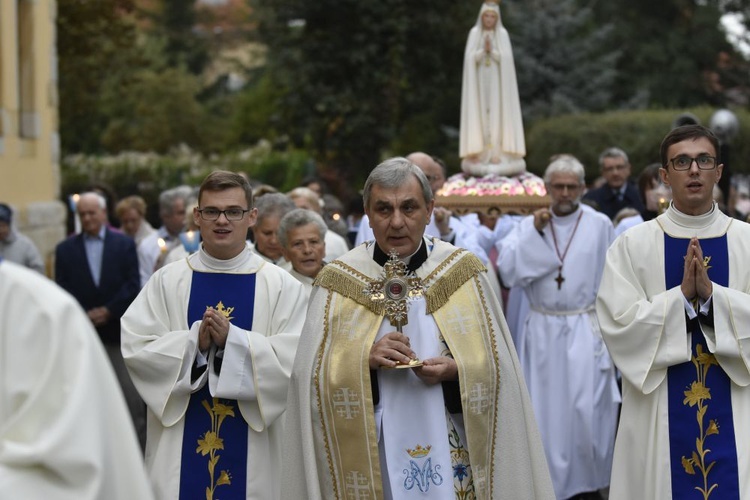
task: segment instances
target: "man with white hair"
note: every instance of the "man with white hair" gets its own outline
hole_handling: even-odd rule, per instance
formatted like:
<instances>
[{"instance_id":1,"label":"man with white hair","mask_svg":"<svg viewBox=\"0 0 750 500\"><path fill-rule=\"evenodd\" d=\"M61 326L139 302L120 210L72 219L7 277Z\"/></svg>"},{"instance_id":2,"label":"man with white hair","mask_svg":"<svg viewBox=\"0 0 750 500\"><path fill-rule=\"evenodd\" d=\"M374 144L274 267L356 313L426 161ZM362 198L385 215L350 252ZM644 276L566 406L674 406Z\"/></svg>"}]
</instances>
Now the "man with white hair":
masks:
<instances>
[{"instance_id":1,"label":"man with white hair","mask_svg":"<svg viewBox=\"0 0 750 500\"><path fill-rule=\"evenodd\" d=\"M370 498L389 499L426 498L441 500L461 498L546 500L554 497L533 413L499 303L491 292L485 267L472 253L424 234L434 208L433 192L423 171L406 158L392 158L375 167L364 184L363 201L376 237L325 266L316 278L292 373L287 409L281 498L289 499Z\"/></svg>"},{"instance_id":2,"label":"man with white hair","mask_svg":"<svg viewBox=\"0 0 750 500\"><path fill-rule=\"evenodd\" d=\"M139 270L135 242L131 237L107 227L106 199L97 192L88 192L81 195L76 208L81 221L82 233L71 236L57 245L55 256L55 279L58 284L76 298L87 314L105 348L122 388L142 446L145 446L146 428L146 416L145 407L127 372L120 349L120 319L139 292Z\"/></svg>"},{"instance_id":3,"label":"man with white hair","mask_svg":"<svg viewBox=\"0 0 750 500\"><path fill-rule=\"evenodd\" d=\"M425 229L425 235L433 236L461 248L465 248L476 255L484 264L488 264L489 260L486 252L479 243L475 229L465 224L444 207L435 207L431 217ZM405 157L422 170L428 180L434 196L444 185L447 173L444 164L439 159L422 152L415 152ZM375 238L367 215L365 215L360 222L358 233L355 240L355 246Z\"/></svg>"},{"instance_id":4,"label":"man with white hair","mask_svg":"<svg viewBox=\"0 0 750 500\"><path fill-rule=\"evenodd\" d=\"M540 429L557 499L565 499L604 488L609 484L618 406L620 398L615 379L615 370L599 333L594 304L608 248L613 239L613 225L606 216L579 202L584 186L584 168L576 158L567 155L556 158L546 169L544 180L552 201L551 207L540 209L524 219L500 244L498 262L501 279L506 286L522 286L529 300L530 309L518 332L517 349Z\"/></svg>"}]
</instances>

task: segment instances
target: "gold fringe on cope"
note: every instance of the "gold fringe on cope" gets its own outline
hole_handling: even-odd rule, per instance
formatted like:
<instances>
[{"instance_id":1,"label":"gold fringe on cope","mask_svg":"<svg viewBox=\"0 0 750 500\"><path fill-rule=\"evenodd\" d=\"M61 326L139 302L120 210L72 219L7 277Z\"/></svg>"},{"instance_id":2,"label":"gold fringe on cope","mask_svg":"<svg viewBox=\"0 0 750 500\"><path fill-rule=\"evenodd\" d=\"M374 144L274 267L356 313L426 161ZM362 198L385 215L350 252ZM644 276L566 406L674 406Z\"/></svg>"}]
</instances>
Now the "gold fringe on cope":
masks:
<instances>
[{"instance_id":1,"label":"gold fringe on cope","mask_svg":"<svg viewBox=\"0 0 750 500\"><path fill-rule=\"evenodd\" d=\"M480 259L473 254L468 252L464 252L460 260L441 276L435 276L436 283L426 283L426 290L425 294L427 311L430 315L445 305L450 298L462 285L482 272L487 271Z\"/></svg>"},{"instance_id":2,"label":"gold fringe on cope","mask_svg":"<svg viewBox=\"0 0 750 500\"><path fill-rule=\"evenodd\" d=\"M452 295L466 282L486 270L481 260L471 253L463 250L458 250L447 259L425 279L425 295L427 311L430 315L445 305ZM383 316L385 312L385 300L376 301L364 292L371 278L340 262L337 261L323 267L313 284L333 291L366 307L374 313ZM443 274L440 273L449 263L458 257L459 261Z\"/></svg>"},{"instance_id":3,"label":"gold fringe on cope","mask_svg":"<svg viewBox=\"0 0 750 500\"><path fill-rule=\"evenodd\" d=\"M330 290L354 301L366 307L374 313L383 316L385 313L385 302L381 301L377 302L372 300L370 296L365 293L365 289L368 283L348 273L347 270L339 268L332 263L324 267L315 279L314 284ZM340 261L335 263L341 265ZM365 278L367 277L358 273Z\"/></svg>"}]
</instances>

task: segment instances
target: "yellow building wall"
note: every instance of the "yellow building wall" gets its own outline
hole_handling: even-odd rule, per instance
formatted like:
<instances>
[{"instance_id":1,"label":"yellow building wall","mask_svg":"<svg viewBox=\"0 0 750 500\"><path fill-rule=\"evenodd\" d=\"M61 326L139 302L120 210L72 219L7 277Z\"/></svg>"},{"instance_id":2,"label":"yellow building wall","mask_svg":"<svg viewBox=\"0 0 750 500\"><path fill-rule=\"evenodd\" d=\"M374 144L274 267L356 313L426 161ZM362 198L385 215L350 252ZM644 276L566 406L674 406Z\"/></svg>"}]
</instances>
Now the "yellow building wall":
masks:
<instances>
[{"instance_id":1,"label":"yellow building wall","mask_svg":"<svg viewBox=\"0 0 750 500\"><path fill-rule=\"evenodd\" d=\"M11 205L14 210L14 224L22 232L32 238L49 264L54 252L54 247L65 235L65 206L59 201L60 189L59 146L57 98L56 17L56 0L0 0L0 201Z\"/></svg>"}]
</instances>

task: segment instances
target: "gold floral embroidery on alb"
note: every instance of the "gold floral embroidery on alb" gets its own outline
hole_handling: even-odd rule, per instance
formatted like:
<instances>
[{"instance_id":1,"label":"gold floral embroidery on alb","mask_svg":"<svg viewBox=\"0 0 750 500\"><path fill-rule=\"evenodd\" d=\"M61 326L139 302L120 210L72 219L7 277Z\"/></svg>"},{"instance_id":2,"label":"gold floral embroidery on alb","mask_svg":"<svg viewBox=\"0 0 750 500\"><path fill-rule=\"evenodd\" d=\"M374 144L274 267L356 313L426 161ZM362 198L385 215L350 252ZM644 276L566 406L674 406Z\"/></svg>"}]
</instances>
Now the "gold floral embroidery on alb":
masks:
<instances>
[{"instance_id":1,"label":"gold floral embroidery on alb","mask_svg":"<svg viewBox=\"0 0 750 500\"><path fill-rule=\"evenodd\" d=\"M696 439L696 447L690 458L682 456L682 464L687 474L694 475L700 472L703 478L703 487L697 487L705 500L709 498L714 489L718 487L717 483L709 485L709 475L716 462L714 461L708 463L707 456L711 451L706 442L709 436L719 434L719 425L715 419L709 420L708 425L704 424L704 418L708 408L707 401L711 399L710 388L706 386L706 379L710 367L718 364L714 355L708 352L703 352L703 346L699 343L696 347L697 356L692 356L691 360L696 369L697 380L692 383L689 389L684 392L685 396L683 404L692 407L697 406L697 421L699 429L699 435Z\"/></svg>"},{"instance_id":2,"label":"gold floral embroidery on alb","mask_svg":"<svg viewBox=\"0 0 750 500\"><path fill-rule=\"evenodd\" d=\"M220 429L222 424L226 417L236 417L232 406L220 403L218 398L213 398L213 406L206 400L202 401L202 404L209 414L211 419L211 430L207 432L203 435L202 439L198 439L198 445L196 452L204 456L209 455L208 468L210 479L210 485L206 489L206 500L213 500L216 489L218 486L231 484L231 475L229 470L221 470L217 479L215 476L215 470L220 458L219 451L224 449L224 444L223 440L220 436Z\"/></svg>"}]
</instances>

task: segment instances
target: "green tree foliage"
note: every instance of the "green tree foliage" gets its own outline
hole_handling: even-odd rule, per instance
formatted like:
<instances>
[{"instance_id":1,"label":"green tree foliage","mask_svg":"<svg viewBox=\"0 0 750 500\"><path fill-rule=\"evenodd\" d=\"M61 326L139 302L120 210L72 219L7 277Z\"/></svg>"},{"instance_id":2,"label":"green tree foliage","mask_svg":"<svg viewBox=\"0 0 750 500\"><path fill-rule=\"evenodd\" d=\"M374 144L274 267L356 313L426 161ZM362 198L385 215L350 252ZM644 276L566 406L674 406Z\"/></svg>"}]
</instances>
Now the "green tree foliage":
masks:
<instances>
[{"instance_id":1,"label":"green tree foliage","mask_svg":"<svg viewBox=\"0 0 750 500\"><path fill-rule=\"evenodd\" d=\"M739 8L747 1L727 2L712 0L663 0L656 2L645 0L609 0L586 2L592 4L598 22L614 23L614 33L608 44L609 48L622 50L624 56L618 62L619 75L614 87L615 101L626 102L635 107L685 107L703 104L723 106L728 104L726 90L737 85L737 71L744 72L742 79L746 80L747 70L737 67L740 62L720 25L720 16L729 8ZM638 98L630 99L634 94Z\"/></svg>"},{"instance_id":2,"label":"green tree foliage","mask_svg":"<svg viewBox=\"0 0 750 500\"><path fill-rule=\"evenodd\" d=\"M163 152L184 142L198 149L207 149L213 145L215 132L223 129L208 118L197 98L200 91L198 79L180 66L171 67L165 55L168 39L156 35L148 36L140 29L132 0L58 0L58 48L60 71L60 130L63 153L114 153L127 149Z\"/></svg>"},{"instance_id":3,"label":"green tree foliage","mask_svg":"<svg viewBox=\"0 0 750 500\"><path fill-rule=\"evenodd\" d=\"M208 43L204 34L195 30L196 24L196 0L160 0L160 7L150 14L154 27L152 35L163 37L165 41L165 53L169 65L173 67L183 66L196 75L202 72L209 60L209 52Z\"/></svg>"},{"instance_id":4,"label":"green tree foliage","mask_svg":"<svg viewBox=\"0 0 750 500\"><path fill-rule=\"evenodd\" d=\"M351 0L321 0L313 2L298 0L257 0L255 7L262 17L261 34L269 49L274 81L283 89L281 120L289 129L303 131L291 137L300 139L314 151L324 178L331 183L350 187L365 176L409 123L427 123L431 131L424 135L429 140L411 144L411 149L428 148L446 139L432 132L443 124L457 124L460 101L461 64L466 36L475 18L479 6L448 0L404 2L400 0L363 1ZM398 150L391 154L407 154L410 150Z\"/></svg>"},{"instance_id":5,"label":"green tree foliage","mask_svg":"<svg viewBox=\"0 0 750 500\"><path fill-rule=\"evenodd\" d=\"M200 88L196 78L181 68L167 68L161 71L146 69L136 71L128 83L128 88L109 88L104 97L105 109L110 118L101 136L102 145L108 152L118 152L123 150L152 151L162 153L181 143L185 143L196 149L203 150L210 142L208 134L213 130L206 126L204 110L195 98Z\"/></svg>"},{"instance_id":6,"label":"green tree foliage","mask_svg":"<svg viewBox=\"0 0 750 500\"><path fill-rule=\"evenodd\" d=\"M506 4L505 17L512 39L523 113L527 124L532 124L536 119L570 113L602 111L613 105L613 84L617 77L616 63L622 54L619 50L607 49L613 33L612 24L594 22L593 11L578 0L525 0Z\"/></svg>"},{"instance_id":7,"label":"green tree foliage","mask_svg":"<svg viewBox=\"0 0 750 500\"><path fill-rule=\"evenodd\" d=\"M60 127L63 152L97 152L102 149L99 139L100 131L105 128L109 118L101 106L101 96L105 86L118 86L120 82L128 79L130 71L141 64L141 56L135 48L137 35L136 27L132 17L133 5L132 0L99 0L94 2L83 0L57 0L57 45L59 65Z\"/></svg>"}]
</instances>

